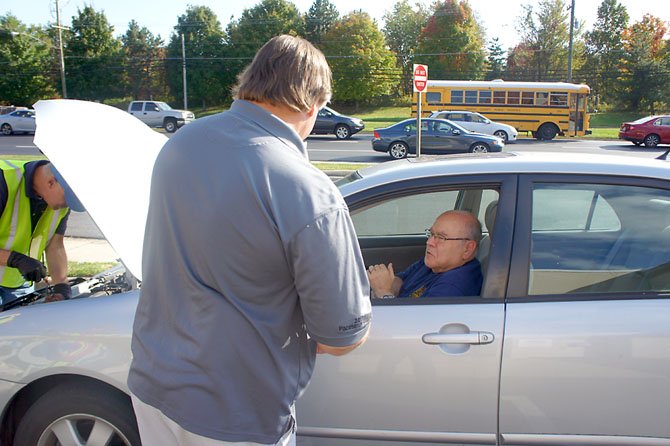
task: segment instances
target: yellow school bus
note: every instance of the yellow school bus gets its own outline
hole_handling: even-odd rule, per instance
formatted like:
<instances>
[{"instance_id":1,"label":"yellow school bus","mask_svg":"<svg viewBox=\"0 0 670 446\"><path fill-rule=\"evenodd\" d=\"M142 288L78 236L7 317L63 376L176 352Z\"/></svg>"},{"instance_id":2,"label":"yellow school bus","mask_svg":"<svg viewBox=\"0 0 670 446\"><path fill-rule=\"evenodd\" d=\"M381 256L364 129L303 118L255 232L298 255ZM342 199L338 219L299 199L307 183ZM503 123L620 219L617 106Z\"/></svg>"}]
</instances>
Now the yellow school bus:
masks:
<instances>
[{"instance_id":1,"label":"yellow school bus","mask_svg":"<svg viewBox=\"0 0 670 446\"><path fill-rule=\"evenodd\" d=\"M464 110L477 112L494 121L502 122L514 126L519 132L530 132L535 138L550 140L557 135L580 136L592 133L589 129L589 116L587 112L587 98L591 90L587 85L558 82L525 82L494 80L490 81L466 81L428 80L426 90L422 95L422 115L426 116L435 111L459 111ZM415 95L411 114L416 116L417 93Z\"/></svg>"}]
</instances>

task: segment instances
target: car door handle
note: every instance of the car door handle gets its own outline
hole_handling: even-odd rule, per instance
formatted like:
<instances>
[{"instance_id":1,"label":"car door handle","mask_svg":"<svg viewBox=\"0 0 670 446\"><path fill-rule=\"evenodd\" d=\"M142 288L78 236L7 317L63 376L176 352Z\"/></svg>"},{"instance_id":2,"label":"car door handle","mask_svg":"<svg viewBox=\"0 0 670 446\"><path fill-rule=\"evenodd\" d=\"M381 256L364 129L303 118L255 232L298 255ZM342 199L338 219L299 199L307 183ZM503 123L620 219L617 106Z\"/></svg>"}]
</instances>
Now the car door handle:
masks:
<instances>
[{"instance_id":1,"label":"car door handle","mask_svg":"<svg viewBox=\"0 0 670 446\"><path fill-rule=\"evenodd\" d=\"M427 344L435 345L444 344L474 344L478 345L491 343L494 339L494 333L474 331L476 332L464 333L445 334L443 333L427 333L422 336L422 341Z\"/></svg>"}]
</instances>

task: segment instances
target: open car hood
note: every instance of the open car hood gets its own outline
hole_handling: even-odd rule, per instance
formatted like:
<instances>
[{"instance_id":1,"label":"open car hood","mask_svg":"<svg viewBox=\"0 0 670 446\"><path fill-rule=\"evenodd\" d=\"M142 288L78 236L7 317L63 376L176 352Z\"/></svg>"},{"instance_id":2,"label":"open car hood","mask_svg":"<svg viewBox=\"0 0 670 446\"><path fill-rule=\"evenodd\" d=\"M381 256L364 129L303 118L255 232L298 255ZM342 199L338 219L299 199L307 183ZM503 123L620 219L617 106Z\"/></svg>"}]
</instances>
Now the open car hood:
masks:
<instances>
[{"instance_id":1,"label":"open car hood","mask_svg":"<svg viewBox=\"0 0 670 446\"><path fill-rule=\"evenodd\" d=\"M131 274L141 281L142 248L148 205L152 170L156 157L168 138L150 128L130 114L119 109L97 103L73 100L41 100L34 105L37 125L34 142L55 166L73 190L99 228Z\"/></svg>"}]
</instances>

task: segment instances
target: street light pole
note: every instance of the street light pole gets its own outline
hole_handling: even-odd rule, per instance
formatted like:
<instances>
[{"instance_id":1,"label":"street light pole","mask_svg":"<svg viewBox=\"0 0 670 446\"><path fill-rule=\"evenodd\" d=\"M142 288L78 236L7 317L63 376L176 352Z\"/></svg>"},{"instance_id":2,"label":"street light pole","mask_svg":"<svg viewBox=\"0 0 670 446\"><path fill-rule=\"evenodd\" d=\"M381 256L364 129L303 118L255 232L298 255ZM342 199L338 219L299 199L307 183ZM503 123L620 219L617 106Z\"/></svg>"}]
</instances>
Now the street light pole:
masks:
<instances>
[{"instance_id":1,"label":"street light pole","mask_svg":"<svg viewBox=\"0 0 670 446\"><path fill-rule=\"evenodd\" d=\"M60 20L60 11L59 7L58 0L56 0L56 11L57 21L58 37L59 45L60 65L60 69L62 89L62 94L63 98L67 98L67 93L65 71L65 66L63 50L62 32L62 28Z\"/></svg>"},{"instance_id":2,"label":"street light pole","mask_svg":"<svg viewBox=\"0 0 670 446\"><path fill-rule=\"evenodd\" d=\"M187 87L186 71L186 67L185 48L184 34L182 31L181 36L182 55L183 89L183 104L184 110L188 110Z\"/></svg>"},{"instance_id":3,"label":"street light pole","mask_svg":"<svg viewBox=\"0 0 670 446\"><path fill-rule=\"evenodd\" d=\"M573 43L574 27L575 17L574 13L575 7L575 0L571 0L570 15L569 41L568 57L567 80L568 84L572 79L572 70L573 48Z\"/></svg>"}]
</instances>

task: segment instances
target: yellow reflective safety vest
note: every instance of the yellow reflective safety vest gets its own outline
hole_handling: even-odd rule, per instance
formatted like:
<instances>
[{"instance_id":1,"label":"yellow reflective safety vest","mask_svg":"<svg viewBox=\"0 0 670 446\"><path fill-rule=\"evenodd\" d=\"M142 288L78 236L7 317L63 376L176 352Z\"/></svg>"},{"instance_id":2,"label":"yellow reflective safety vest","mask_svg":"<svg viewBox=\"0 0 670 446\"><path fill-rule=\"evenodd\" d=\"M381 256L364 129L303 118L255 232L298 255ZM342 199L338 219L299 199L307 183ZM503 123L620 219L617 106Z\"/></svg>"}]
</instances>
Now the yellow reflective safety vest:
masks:
<instances>
[{"instance_id":1,"label":"yellow reflective safety vest","mask_svg":"<svg viewBox=\"0 0 670 446\"><path fill-rule=\"evenodd\" d=\"M30 202L30 198L26 195L25 161L0 160L0 165L7 187L7 201L0 217L0 248L7 250L13 250L37 259L42 260L47 245L53 236L61 221L67 214L68 207L55 211L47 207L41 216L34 230L32 230ZM11 288L17 288L24 284L25 280L18 269L0 265L0 286Z\"/></svg>"}]
</instances>

